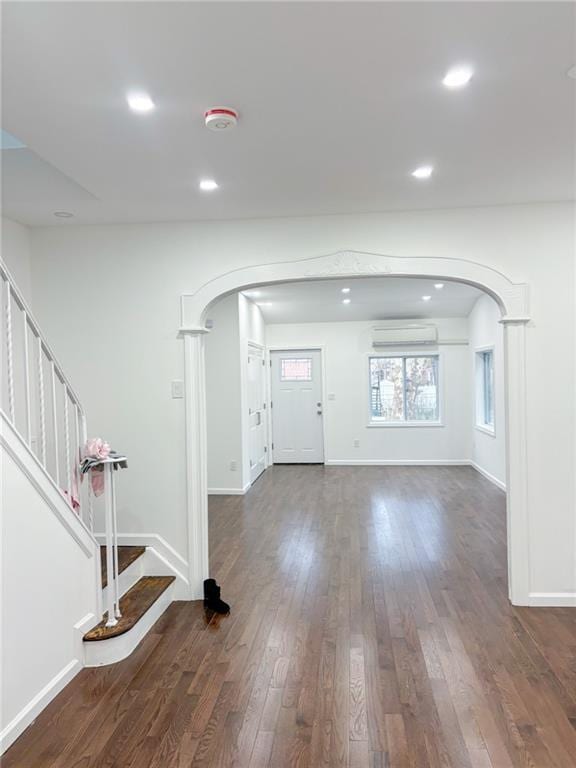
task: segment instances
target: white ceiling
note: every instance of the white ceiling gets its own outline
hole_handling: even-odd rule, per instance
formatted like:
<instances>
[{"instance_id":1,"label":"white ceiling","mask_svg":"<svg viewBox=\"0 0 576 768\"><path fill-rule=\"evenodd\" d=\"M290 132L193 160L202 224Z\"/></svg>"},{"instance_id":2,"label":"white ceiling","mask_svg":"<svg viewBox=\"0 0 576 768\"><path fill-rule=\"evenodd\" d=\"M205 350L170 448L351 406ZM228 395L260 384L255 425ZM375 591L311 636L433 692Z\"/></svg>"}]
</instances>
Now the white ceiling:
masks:
<instances>
[{"instance_id":1,"label":"white ceiling","mask_svg":"<svg viewBox=\"0 0 576 768\"><path fill-rule=\"evenodd\" d=\"M259 305L267 323L288 323L375 320L406 318L464 317L468 315L482 292L468 285L455 282L446 282L441 290L434 289L434 281L414 278L372 277L368 278L336 279L287 283L265 286L245 291L245 295ZM350 287L350 293L342 293L342 287ZM426 294L432 298L426 302L421 299ZM344 298L350 298L350 303L346 305L342 303Z\"/></svg>"},{"instance_id":2,"label":"white ceiling","mask_svg":"<svg viewBox=\"0 0 576 768\"><path fill-rule=\"evenodd\" d=\"M70 225L53 217L53 210L71 209L76 223L181 220L297 215L561 200L573 197L576 81L565 75L575 62L575 3L539 2L226 3L222 2L4 2L3 7L3 125L29 148L5 150L4 213L24 223ZM241 120L234 133L214 134L203 127L203 111L218 104L238 108ZM449 92L440 82L448 67L460 63L470 63L476 72L469 88ZM153 113L138 116L127 109L125 94L135 88L147 90L158 106ZM433 179L418 183L409 172L423 163L435 164ZM220 182L220 190L209 194L198 192L198 179L209 176ZM38 161L39 184L35 183L31 158Z\"/></svg>"}]
</instances>

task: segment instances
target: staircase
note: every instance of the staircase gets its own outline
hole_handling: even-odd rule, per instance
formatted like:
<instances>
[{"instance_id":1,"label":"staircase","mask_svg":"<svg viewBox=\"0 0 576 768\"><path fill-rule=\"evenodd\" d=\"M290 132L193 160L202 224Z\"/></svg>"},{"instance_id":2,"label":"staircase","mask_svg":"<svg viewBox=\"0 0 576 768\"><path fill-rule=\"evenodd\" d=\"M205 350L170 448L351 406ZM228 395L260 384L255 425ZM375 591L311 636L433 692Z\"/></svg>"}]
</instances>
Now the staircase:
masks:
<instances>
[{"instance_id":1,"label":"staircase","mask_svg":"<svg viewBox=\"0 0 576 768\"><path fill-rule=\"evenodd\" d=\"M102 538L94 533L94 517L88 479L82 480L78 469L87 435L86 421L82 405L8 270L0 259L0 449L3 556L2 624L7 629L3 650L3 682L6 692L0 714L0 753L6 749L83 666L111 664L128 656L175 597L188 597L188 581L166 556L166 543L149 533L147 538L158 541L156 546L118 547L118 578L106 573L106 552L101 550ZM121 615L114 626L106 626L108 616L102 611L111 594L111 582L116 583ZM40 652L36 641L42 637Z\"/></svg>"},{"instance_id":2,"label":"staircase","mask_svg":"<svg viewBox=\"0 0 576 768\"><path fill-rule=\"evenodd\" d=\"M131 653L172 601L175 578L173 575L145 575L147 570L155 570L152 559L146 557L147 548L140 546L118 546L118 578L121 616L115 626L107 626L107 611L103 616L102 621L85 634L83 640L85 666L91 667L114 663L125 658ZM108 577L106 565L106 547L102 546L100 550L102 595L102 603L106 604L106 591L108 587Z\"/></svg>"}]
</instances>

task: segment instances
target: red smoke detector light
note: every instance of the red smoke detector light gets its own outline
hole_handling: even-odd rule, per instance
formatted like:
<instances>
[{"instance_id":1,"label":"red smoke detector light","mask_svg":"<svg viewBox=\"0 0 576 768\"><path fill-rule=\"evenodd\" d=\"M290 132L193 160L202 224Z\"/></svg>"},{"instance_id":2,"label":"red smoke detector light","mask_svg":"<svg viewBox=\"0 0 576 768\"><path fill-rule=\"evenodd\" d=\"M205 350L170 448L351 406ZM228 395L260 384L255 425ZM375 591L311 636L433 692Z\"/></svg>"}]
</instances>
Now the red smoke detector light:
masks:
<instances>
[{"instance_id":1,"label":"red smoke detector light","mask_svg":"<svg viewBox=\"0 0 576 768\"><path fill-rule=\"evenodd\" d=\"M236 126L238 119L238 114L234 109L219 107L221 108L213 108L205 112L205 123L207 128L216 131L223 131L228 130Z\"/></svg>"}]
</instances>

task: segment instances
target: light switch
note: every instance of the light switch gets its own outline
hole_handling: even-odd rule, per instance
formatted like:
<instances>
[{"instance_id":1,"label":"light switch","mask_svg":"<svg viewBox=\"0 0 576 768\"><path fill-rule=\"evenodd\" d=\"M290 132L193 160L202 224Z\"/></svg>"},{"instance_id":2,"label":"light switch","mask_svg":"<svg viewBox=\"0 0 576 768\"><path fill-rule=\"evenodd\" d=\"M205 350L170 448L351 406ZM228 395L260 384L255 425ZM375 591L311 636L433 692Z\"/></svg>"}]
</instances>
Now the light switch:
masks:
<instances>
[{"instance_id":1,"label":"light switch","mask_svg":"<svg viewBox=\"0 0 576 768\"><path fill-rule=\"evenodd\" d=\"M184 380L173 380L171 384L172 398L175 399L182 399L184 396Z\"/></svg>"}]
</instances>

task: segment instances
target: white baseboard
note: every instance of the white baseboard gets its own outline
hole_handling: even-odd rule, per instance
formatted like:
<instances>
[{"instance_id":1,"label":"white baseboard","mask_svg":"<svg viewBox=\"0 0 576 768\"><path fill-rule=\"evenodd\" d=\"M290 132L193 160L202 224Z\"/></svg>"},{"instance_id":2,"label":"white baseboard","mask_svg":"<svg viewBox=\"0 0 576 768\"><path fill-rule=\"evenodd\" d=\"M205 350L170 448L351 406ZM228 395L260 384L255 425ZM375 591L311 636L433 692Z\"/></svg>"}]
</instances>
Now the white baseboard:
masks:
<instances>
[{"instance_id":1,"label":"white baseboard","mask_svg":"<svg viewBox=\"0 0 576 768\"><path fill-rule=\"evenodd\" d=\"M24 707L0 733L0 754L4 753L8 748L36 718L42 711L76 675L83 668L79 659L73 659Z\"/></svg>"},{"instance_id":2,"label":"white baseboard","mask_svg":"<svg viewBox=\"0 0 576 768\"><path fill-rule=\"evenodd\" d=\"M328 466L454 466L466 466L470 464L470 461L466 459L450 459L438 460L434 459L430 460L410 460L400 459L396 460L374 459L328 459L323 463Z\"/></svg>"},{"instance_id":3,"label":"white baseboard","mask_svg":"<svg viewBox=\"0 0 576 768\"><path fill-rule=\"evenodd\" d=\"M529 606L534 607L576 607L576 592L553 592L548 593L542 592L529 592Z\"/></svg>"},{"instance_id":4,"label":"white baseboard","mask_svg":"<svg viewBox=\"0 0 576 768\"><path fill-rule=\"evenodd\" d=\"M208 495L244 495L248 491L252 484L248 483L242 488L208 488Z\"/></svg>"},{"instance_id":5,"label":"white baseboard","mask_svg":"<svg viewBox=\"0 0 576 768\"><path fill-rule=\"evenodd\" d=\"M506 484L498 479L479 465L472 461L468 461L469 465L500 489L506 493Z\"/></svg>"},{"instance_id":6,"label":"white baseboard","mask_svg":"<svg viewBox=\"0 0 576 768\"><path fill-rule=\"evenodd\" d=\"M190 584L187 576L188 572L188 563L166 540L158 534L142 533L118 533L118 542L120 546L144 546L148 549L144 557L146 565L144 567L147 575L172 575L176 577L176 582L172 591L174 600L191 600ZM95 533L95 538L101 545L105 544L105 533Z\"/></svg>"}]
</instances>

